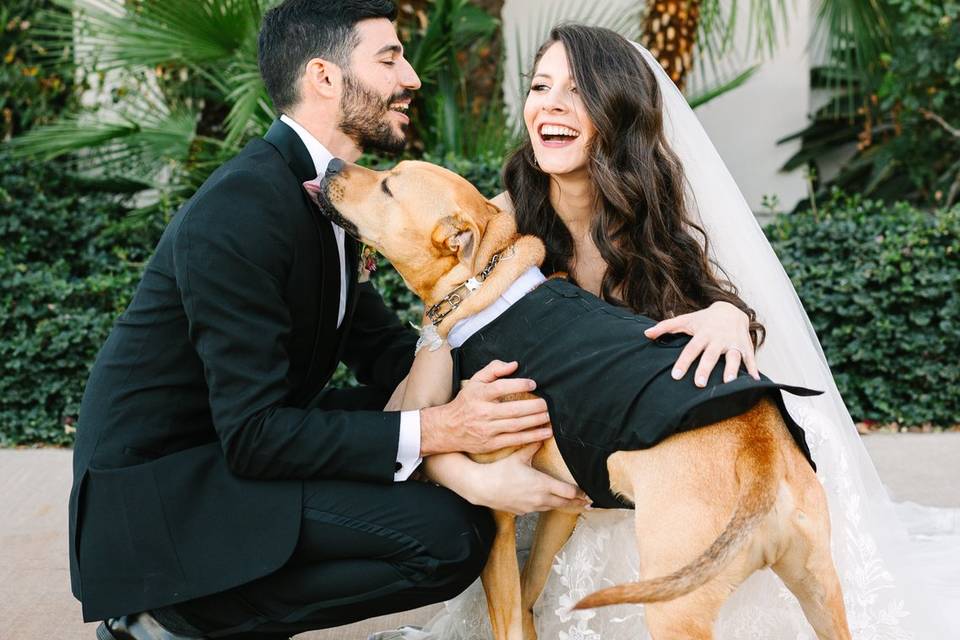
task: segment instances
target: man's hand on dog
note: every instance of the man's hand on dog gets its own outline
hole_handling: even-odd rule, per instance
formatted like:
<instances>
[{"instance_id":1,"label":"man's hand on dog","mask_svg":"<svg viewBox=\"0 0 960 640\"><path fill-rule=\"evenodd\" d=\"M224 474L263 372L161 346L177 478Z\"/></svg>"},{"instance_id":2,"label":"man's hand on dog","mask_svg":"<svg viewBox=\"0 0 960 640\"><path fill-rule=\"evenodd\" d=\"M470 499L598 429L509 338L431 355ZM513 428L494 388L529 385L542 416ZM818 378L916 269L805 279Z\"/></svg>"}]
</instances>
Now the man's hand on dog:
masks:
<instances>
[{"instance_id":1,"label":"man's hand on dog","mask_svg":"<svg viewBox=\"0 0 960 640\"><path fill-rule=\"evenodd\" d=\"M509 447L520 446L542 441L552 436L546 402L538 398L500 402L502 396L531 392L537 387L532 380L521 378L504 378L517 370L517 362L506 363L494 360L474 375L450 403L421 410L421 456L450 452L487 453Z\"/></svg>"},{"instance_id":2,"label":"man's hand on dog","mask_svg":"<svg viewBox=\"0 0 960 640\"><path fill-rule=\"evenodd\" d=\"M729 382L735 379L742 362L752 377L760 379L755 357L755 352L749 330L750 322L746 314L733 305L726 302L716 302L706 309L681 315L660 322L644 332L647 338L654 340L667 333L684 333L692 336L675 363L671 376L678 380L684 377L691 364L700 356L700 361L695 373L694 382L699 387L704 387L721 355L725 355L724 381Z\"/></svg>"}]
</instances>

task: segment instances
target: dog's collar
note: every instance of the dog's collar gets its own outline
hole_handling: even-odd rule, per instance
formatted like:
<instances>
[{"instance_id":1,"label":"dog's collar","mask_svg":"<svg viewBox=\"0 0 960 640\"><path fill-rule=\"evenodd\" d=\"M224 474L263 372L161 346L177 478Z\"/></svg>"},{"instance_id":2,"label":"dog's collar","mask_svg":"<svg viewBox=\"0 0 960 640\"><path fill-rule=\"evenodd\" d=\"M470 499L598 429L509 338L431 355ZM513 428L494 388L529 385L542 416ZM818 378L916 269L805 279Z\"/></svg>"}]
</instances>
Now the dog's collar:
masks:
<instances>
[{"instance_id":1,"label":"dog's collar","mask_svg":"<svg viewBox=\"0 0 960 640\"><path fill-rule=\"evenodd\" d=\"M434 327L438 326L447 316L458 308L463 302L467 298L482 285L499 262L515 255L515 246L511 245L504 250L493 255L488 263L480 273L461 283L434 305L426 311L426 315Z\"/></svg>"}]
</instances>

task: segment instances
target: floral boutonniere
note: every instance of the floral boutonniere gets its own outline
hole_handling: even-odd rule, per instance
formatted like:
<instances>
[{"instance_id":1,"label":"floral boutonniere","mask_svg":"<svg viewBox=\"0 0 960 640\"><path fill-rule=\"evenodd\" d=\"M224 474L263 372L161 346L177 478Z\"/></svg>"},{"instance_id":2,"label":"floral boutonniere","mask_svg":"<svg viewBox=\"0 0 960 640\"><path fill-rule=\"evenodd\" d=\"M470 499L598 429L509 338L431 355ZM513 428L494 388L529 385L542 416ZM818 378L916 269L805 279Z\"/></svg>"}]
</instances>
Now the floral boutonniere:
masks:
<instances>
[{"instance_id":1,"label":"floral boutonniere","mask_svg":"<svg viewBox=\"0 0 960 640\"><path fill-rule=\"evenodd\" d=\"M358 278L358 282L367 282L370 278L371 273L377 270L377 251L364 243L361 247Z\"/></svg>"}]
</instances>

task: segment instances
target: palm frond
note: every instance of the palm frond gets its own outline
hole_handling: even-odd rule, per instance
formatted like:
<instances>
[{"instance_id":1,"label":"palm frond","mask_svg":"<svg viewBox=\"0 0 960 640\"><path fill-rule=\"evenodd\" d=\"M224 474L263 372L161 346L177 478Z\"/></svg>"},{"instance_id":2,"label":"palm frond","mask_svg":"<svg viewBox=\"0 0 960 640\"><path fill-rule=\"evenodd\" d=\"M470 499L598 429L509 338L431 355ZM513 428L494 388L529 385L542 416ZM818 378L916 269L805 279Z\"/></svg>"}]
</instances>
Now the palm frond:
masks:
<instances>
[{"instance_id":1,"label":"palm frond","mask_svg":"<svg viewBox=\"0 0 960 640\"><path fill-rule=\"evenodd\" d=\"M867 78L875 74L875 69L870 68L879 60L882 53L890 50L892 22L886 8L877 0L822 0L818 7L815 28L810 41L810 46L818 60L829 58L834 61L850 75Z\"/></svg>"},{"instance_id":2,"label":"palm frond","mask_svg":"<svg viewBox=\"0 0 960 640\"><path fill-rule=\"evenodd\" d=\"M50 125L34 129L9 143L15 155L46 161L81 152L83 173L95 176L122 176L128 180L152 187L160 184L173 168L187 166L194 143L198 113L184 105L169 107L157 101L157 97L146 92L125 103L123 109L112 114L109 120L99 115L97 119L86 113L69 115Z\"/></svg>"},{"instance_id":3,"label":"palm frond","mask_svg":"<svg viewBox=\"0 0 960 640\"><path fill-rule=\"evenodd\" d=\"M255 41L240 49L232 64L226 66L223 77L217 81L225 88L225 103L231 105L229 112L224 121L227 133L224 144L233 148L251 135L263 135L276 116L272 104L262 80L257 61Z\"/></svg>"},{"instance_id":4,"label":"palm frond","mask_svg":"<svg viewBox=\"0 0 960 640\"><path fill-rule=\"evenodd\" d=\"M76 39L78 58L95 58L97 68L104 71L135 66L153 67L157 65L175 63L190 66L210 63L229 58L256 35L262 14L262 3L257 0L141 0L128 4L121 0L54 0L58 5L72 9L73 15L55 17L36 32L51 40L54 47L71 45Z\"/></svg>"},{"instance_id":5,"label":"palm frond","mask_svg":"<svg viewBox=\"0 0 960 640\"><path fill-rule=\"evenodd\" d=\"M702 0L697 3L699 14L697 26L694 74L697 84L707 85L716 79L736 77L745 64L754 63L773 54L789 30L790 8L785 0L749 0L748 6L743 7L739 0ZM742 45L737 47L736 35L742 31L739 27L742 19L748 19L746 37L739 41ZM710 89L695 89L699 93L705 93Z\"/></svg>"},{"instance_id":6,"label":"palm frond","mask_svg":"<svg viewBox=\"0 0 960 640\"><path fill-rule=\"evenodd\" d=\"M688 96L687 100L691 108L697 108L720 96L725 94L741 86L754 75L761 65L754 65L739 73L730 80L722 82L706 89L702 90L693 96Z\"/></svg>"}]
</instances>

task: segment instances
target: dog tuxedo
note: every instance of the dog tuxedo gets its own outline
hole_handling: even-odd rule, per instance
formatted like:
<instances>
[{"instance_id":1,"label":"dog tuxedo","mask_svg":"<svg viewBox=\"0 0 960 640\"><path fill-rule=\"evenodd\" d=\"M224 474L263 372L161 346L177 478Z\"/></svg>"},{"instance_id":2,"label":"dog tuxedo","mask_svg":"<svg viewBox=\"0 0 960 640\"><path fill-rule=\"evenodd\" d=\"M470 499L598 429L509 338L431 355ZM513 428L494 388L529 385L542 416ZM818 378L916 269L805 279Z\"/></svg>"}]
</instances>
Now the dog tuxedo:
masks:
<instances>
[{"instance_id":1,"label":"dog tuxedo","mask_svg":"<svg viewBox=\"0 0 960 640\"><path fill-rule=\"evenodd\" d=\"M785 409L782 391L802 396L819 395L819 391L777 383L764 376L755 381L742 366L735 381L722 382L722 367L715 367L704 389L693 385L696 362L679 382L670 376L675 362L691 336L673 333L652 341L642 333L656 322L605 302L565 280L551 278L530 291L525 288L489 322L473 327L464 341L453 339L462 327L455 326L450 333L456 387L494 359L519 362L517 377L531 378L538 384L535 393L547 402L556 443L569 470L596 507L611 508L632 507L611 493L606 459L615 452L650 448L672 435L745 413L765 395L774 399L795 442L810 463L815 468L803 431Z\"/></svg>"}]
</instances>

